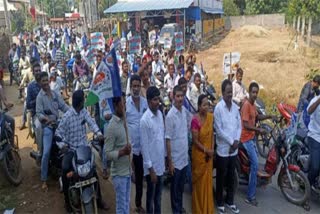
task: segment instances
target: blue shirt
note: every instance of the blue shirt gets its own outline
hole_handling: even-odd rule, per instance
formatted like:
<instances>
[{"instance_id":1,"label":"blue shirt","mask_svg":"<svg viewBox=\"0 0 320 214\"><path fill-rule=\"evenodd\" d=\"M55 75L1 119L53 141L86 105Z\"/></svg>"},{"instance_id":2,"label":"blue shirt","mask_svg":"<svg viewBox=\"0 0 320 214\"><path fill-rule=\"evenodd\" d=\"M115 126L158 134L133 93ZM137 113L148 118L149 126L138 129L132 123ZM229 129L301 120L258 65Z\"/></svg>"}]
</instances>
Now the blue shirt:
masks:
<instances>
[{"instance_id":1,"label":"blue shirt","mask_svg":"<svg viewBox=\"0 0 320 214\"><path fill-rule=\"evenodd\" d=\"M140 119L142 118L143 114L148 108L147 100L143 97L140 96L140 110L137 109L131 96L127 98L126 103L126 113L128 129L129 136L129 140L132 146L132 150L134 155L139 155L141 154L140 135Z\"/></svg>"},{"instance_id":2,"label":"blue shirt","mask_svg":"<svg viewBox=\"0 0 320 214\"><path fill-rule=\"evenodd\" d=\"M28 85L27 90L26 106L28 110L31 110L34 114L36 110L36 102L37 96L39 93L41 89L40 83L39 85L35 80Z\"/></svg>"},{"instance_id":3,"label":"blue shirt","mask_svg":"<svg viewBox=\"0 0 320 214\"><path fill-rule=\"evenodd\" d=\"M133 63L132 69L133 73L137 73L140 67L140 65L135 63L134 65Z\"/></svg>"}]
</instances>

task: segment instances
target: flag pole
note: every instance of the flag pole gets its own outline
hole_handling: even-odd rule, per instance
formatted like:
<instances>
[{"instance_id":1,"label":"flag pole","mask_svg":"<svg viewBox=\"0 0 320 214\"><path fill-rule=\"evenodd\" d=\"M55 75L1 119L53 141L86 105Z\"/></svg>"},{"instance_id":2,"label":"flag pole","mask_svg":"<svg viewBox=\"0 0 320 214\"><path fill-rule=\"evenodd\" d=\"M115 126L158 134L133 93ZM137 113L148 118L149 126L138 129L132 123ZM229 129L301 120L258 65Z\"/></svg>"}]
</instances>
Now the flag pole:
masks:
<instances>
[{"instance_id":1,"label":"flag pole","mask_svg":"<svg viewBox=\"0 0 320 214\"><path fill-rule=\"evenodd\" d=\"M122 97L121 100L123 108L122 107L123 115L124 125L126 137L126 144L129 145L129 140L128 131L127 122L126 115L125 106L124 99L126 99ZM131 164L131 154L128 156L129 160L129 165L130 177L131 175L131 170L132 172L131 166L132 162Z\"/></svg>"}]
</instances>

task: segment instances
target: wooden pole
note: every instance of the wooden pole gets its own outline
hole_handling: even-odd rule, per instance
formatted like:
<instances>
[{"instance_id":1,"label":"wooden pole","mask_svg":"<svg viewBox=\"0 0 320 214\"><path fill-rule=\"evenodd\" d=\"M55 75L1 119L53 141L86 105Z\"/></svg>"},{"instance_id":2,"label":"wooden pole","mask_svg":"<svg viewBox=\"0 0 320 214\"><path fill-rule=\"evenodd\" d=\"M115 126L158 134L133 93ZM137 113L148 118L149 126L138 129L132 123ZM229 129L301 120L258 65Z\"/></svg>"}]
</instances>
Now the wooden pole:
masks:
<instances>
[{"instance_id":1,"label":"wooden pole","mask_svg":"<svg viewBox=\"0 0 320 214\"><path fill-rule=\"evenodd\" d=\"M231 82L232 80L232 52L230 52L230 72L228 76L228 78Z\"/></svg>"},{"instance_id":2,"label":"wooden pole","mask_svg":"<svg viewBox=\"0 0 320 214\"><path fill-rule=\"evenodd\" d=\"M122 103L123 109L122 107L123 115L124 125L126 136L126 144L129 145L129 141L128 130L126 116L125 106L124 99L126 99L122 97L121 101ZM131 164L131 153L128 157L129 159L129 161L130 165L129 163L130 177L131 175L131 170L132 172L131 166L132 162Z\"/></svg>"}]
</instances>

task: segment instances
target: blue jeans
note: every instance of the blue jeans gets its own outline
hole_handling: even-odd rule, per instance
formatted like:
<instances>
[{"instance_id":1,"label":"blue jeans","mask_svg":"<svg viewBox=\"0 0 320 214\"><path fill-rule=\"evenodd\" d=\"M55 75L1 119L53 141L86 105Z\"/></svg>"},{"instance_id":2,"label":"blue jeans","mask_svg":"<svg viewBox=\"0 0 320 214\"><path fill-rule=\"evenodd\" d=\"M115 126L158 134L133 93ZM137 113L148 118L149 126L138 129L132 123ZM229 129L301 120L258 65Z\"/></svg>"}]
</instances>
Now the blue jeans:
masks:
<instances>
[{"instance_id":1,"label":"blue jeans","mask_svg":"<svg viewBox=\"0 0 320 214\"><path fill-rule=\"evenodd\" d=\"M148 174L146 177L147 184L146 203L146 212L149 214L161 214L161 198L163 183L163 176L157 176L157 182L156 184L152 183L150 174L149 176Z\"/></svg>"},{"instance_id":2,"label":"blue jeans","mask_svg":"<svg viewBox=\"0 0 320 214\"><path fill-rule=\"evenodd\" d=\"M43 138L42 143L43 148L41 164L41 180L43 181L47 181L48 175L48 171L50 155L52 145L53 131L51 128L47 127L46 126L43 130Z\"/></svg>"},{"instance_id":3,"label":"blue jeans","mask_svg":"<svg viewBox=\"0 0 320 214\"><path fill-rule=\"evenodd\" d=\"M175 168L174 175L172 176L172 180L170 188L171 204L172 212L173 214L177 214L182 213L183 205L183 197L184 187L186 175L187 166L186 165L183 169L179 170Z\"/></svg>"},{"instance_id":4,"label":"blue jeans","mask_svg":"<svg viewBox=\"0 0 320 214\"><path fill-rule=\"evenodd\" d=\"M119 214L129 214L130 212L130 201L131 181L131 177L129 176L113 176L112 178L114 189L116 193L116 213Z\"/></svg>"},{"instance_id":5,"label":"blue jeans","mask_svg":"<svg viewBox=\"0 0 320 214\"><path fill-rule=\"evenodd\" d=\"M247 199L251 200L255 199L256 193L257 178L258 166L258 156L255 141L256 140L252 139L244 143L243 144L247 152L250 162L250 169L249 182L247 195Z\"/></svg>"},{"instance_id":6,"label":"blue jeans","mask_svg":"<svg viewBox=\"0 0 320 214\"><path fill-rule=\"evenodd\" d=\"M314 139L310 137L308 137L309 148L310 152L310 169L308 174L308 178L311 185L314 185L315 182L317 177L319 176L320 170L320 142L318 142Z\"/></svg>"}]
</instances>

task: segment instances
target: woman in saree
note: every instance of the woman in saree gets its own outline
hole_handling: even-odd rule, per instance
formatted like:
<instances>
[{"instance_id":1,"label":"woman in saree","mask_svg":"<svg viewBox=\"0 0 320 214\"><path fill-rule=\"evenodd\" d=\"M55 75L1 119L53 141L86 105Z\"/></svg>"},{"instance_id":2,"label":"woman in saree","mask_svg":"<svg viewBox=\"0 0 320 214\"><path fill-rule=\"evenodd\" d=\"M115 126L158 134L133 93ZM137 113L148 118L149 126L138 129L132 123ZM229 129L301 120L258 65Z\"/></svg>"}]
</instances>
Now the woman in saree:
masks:
<instances>
[{"instance_id":1,"label":"woman in saree","mask_svg":"<svg viewBox=\"0 0 320 214\"><path fill-rule=\"evenodd\" d=\"M212 160L214 152L213 123L213 114L208 112L209 108L209 103L207 97L204 95L200 95L198 99L198 113L194 115L191 123L192 135L192 183L192 213L197 214L210 214L214 213L214 206L213 195L212 182L213 160Z\"/></svg>"}]
</instances>

